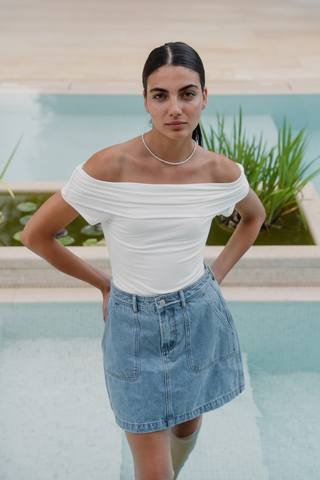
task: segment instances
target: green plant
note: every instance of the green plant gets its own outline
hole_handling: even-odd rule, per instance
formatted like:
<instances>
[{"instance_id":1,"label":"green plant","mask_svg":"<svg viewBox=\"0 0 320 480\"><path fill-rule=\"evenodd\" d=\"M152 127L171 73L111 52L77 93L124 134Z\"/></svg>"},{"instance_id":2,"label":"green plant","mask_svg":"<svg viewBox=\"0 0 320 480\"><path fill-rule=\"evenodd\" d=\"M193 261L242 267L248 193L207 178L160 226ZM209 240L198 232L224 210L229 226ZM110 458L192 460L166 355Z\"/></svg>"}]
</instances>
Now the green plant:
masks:
<instances>
[{"instance_id":1,"label":"green plant","mask_svg":"<svg viewBox=\"0 0 320 480\"><path fill-rule=\"evenodd\" d=\"M305 133L305 127L301 129L297 135L293 137L291 129L291 125L287 126L286 121L284 117L282 132L278 129L278 136L277 155L273 166L271 161L268 170L271 181L267 178L262 181L261 189L258 191L260 199L265 206L267 215L266 222L271 225L277 218L289 212L294 208L298 208L305 225L305 221L301 207L300 202L297 196L305 185L320 172L320 168L307 175L308 170L318 157L306 165L303 161L310 136ZM275 185L272 191L272 183Z\"/></svg>"},{"instance_id":2,"label":"green plant","mask_svg":"<svg viewBox=\"0 0 320 480\"><path fill-rule=\"evenodd\" d=\"M251 141L247 138L245 131L242 131L242 110L240 106L239 117L239 121L238 128L234 117L232 134L229 139L225 132L224 117L221 117L217 112L218 128L215 133L211 125L210 130L210 135L207 135L202 125L201 126L204 139L208 150L217 152L229 158L238 163L242 164L250 186L255 192L260 182L260 178L261 172L268 157L272 153L273 149L268 152L266 142L263 146L262 133L258 142L254 135Z\"/></svg>"},{"instance_id":3,"label":"green plant","mask_svg":"<svg viewBox=\"0 0 320 480\"><path fill-rule=\"evenodd\" d=\"M8 191L13 198L14 198L14 195L12 191L8 185L2 180L3 176L11 161L19 145L23 135L21 135L21 136L13 151L8 160L1 174L0 175L0 183L2 183Z\"/></svg>"},{"instance_id":4,"label":"green plant","mask_svg":"<svg viewBox=\"0 0 320 480\"><path fill-rule=\"evenodd\" d=\"M210 134L206 133L202 125L201 126L204 139L207 149L221 154L238 163L242 164L250 186L259 197L266 211L265 228L269 229L280 217L293 210L299 208L302 219L306 228L305 221L297 195L312 178L319 173L320 168L306 176L307 171L316 159L305 166L304 158L309 138L304 126L294 138L292 134L291 125L287 126L286 118L284 117L282 132L278 128L278 144L268 149L261 133L258 141L255 136L250 140L246 137L246 132L242 130L242 111L240 106L238 127L234 117L232 136L228 137L225 132L224 118L217 114L218 124L217 133L210 126Z\"/></svg>"}]
</instances>

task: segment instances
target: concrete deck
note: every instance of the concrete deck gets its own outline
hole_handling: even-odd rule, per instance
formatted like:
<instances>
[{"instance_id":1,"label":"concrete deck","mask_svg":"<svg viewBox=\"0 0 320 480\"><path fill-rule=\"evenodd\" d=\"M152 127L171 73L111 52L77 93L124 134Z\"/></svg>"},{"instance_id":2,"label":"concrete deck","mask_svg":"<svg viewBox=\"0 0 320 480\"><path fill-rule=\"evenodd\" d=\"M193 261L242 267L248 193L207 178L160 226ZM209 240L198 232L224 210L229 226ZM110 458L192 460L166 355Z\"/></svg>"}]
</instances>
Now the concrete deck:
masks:
<instances>
[{"instance_id":1,"label":"concrete deck","mask_svg":"<svg viewBox=\"0 0 320 480\"><path fill-rule=\"evenodd\" d=\"M169 41L183 41L193 46L200 54L205 64L209 93L282 93L320 93L320 4L318 0L242 0L226 0L172 1L164 0L160 3L148 0L120 0L116 2L96 0L65 0L61 3L53 0L0 0L0 42L4 48L0 49L0 91L32 89L42 92L81 93L141 93L141 70L148 54L153 48Z\"/></svg>"}]
</instances>

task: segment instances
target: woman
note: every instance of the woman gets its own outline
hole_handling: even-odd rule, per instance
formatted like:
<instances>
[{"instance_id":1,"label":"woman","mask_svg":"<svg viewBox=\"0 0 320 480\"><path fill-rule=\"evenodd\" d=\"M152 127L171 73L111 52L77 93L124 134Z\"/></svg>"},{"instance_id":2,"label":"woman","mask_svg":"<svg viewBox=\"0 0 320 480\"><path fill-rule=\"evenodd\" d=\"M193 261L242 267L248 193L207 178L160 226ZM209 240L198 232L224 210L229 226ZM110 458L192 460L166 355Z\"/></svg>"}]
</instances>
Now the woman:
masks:
<instances>
[{"instance_id":1,"label":"woman","mask_svg":"<svg viewBox=\"0 0 320 480\"><path fill-rule=\"evenodd\" d=\"M27 224L21 238L25 245L61 271L91 284L102 291L105 327L102 343L107 391L116 421L125 431L133 455L136 480L168 480L175 479L196 442L203 414L231 400L243 390L244 384L241 356L237 335L231 315L221 295L219 284L254 241L265 218L265 212L257 196L249 187L241 166L222 156L202 148L199 120L207 101L204 70L201 59L193 49L183 42L164 44L150 53L143 70L144 105L152 120L152 129L144 135L100 151L75 169L68 184L45 203ZM112 278L75 256L54 238L56 232L74 220L79 213L92 225L101 222L109 251L113 274ZM235 232L222 252L210 267L203 264L203 251L213 216L220 214L230 215L235 205L242 218Z\"/></svg>"}]
</instances>

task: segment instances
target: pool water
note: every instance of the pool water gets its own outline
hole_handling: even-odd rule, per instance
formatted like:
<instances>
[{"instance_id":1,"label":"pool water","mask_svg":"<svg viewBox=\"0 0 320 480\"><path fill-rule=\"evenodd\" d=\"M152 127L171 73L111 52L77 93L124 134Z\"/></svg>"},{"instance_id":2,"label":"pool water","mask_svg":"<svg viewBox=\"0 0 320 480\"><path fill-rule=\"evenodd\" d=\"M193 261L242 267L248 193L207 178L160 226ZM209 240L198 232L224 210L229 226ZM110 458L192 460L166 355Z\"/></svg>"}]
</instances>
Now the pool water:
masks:
<instances>
[{"instance_id":1,"label":"pool water","mask_svg":"<svg viewBox=\"0 0 320 480\"><path fill-rule=\"evenodd\" d=\"M144 109L142 95L84 95L8 93L0 93L0 129L1 133L0 152L0 173L23 132L23 138L4 178L8 181L67 181L75 167L86 160L99 150L142 134L150 129L149 116ZM293 134L305 126L311 135L306 157L306 163L318 156L320 151L320 95L209 95L207 107L203 112L202 120L205 127L212 125L216 127L216 111L225 116L226 131L231 131L233 115L238 115L241 104L243 113L243 125L249 137L263 135L269 146L277 144L277 128L282 127L284 114L292 124ZM320 196L320 174L313 182ZM314 169L320 168L320 158L314 163Z\"/></svg>"},{"instance_id":2,"label":"pool water","mask_svg":"<svg viewBox=\"0 0 320 480\"><path fill-rule=\"evenodd\" d=\"M0 347L0 480L47 480L56 479L133 480L132 456L123 431L116 425L109 403L105 387L100 344L103 325L100 303L30 304L1 304ZM246 389L239 397L221 408L205 414L197 446L178 478L184 480L318 480L320 468L320 412L319 405L320 383L320 302L229 302L239 334L245 369Z\"/></svg>"}]
</instances>

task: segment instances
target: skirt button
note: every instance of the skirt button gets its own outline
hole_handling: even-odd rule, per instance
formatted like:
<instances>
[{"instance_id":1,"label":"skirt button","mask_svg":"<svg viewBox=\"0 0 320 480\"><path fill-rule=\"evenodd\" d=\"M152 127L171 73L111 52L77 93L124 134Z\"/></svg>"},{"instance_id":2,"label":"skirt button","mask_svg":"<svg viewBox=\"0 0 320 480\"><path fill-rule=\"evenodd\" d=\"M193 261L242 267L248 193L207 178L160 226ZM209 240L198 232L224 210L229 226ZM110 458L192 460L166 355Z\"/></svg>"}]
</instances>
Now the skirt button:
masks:
<instances>
[{"instance_id":1,"label":"skirt button","mask_svg":"<svg viewBox=\"0 0 320 480\"><path fill-rule=\"evenodd\" d=\"M161 300L160 300L159 304L160 306L164 306L165 304L165 300L163 299Z\"/></svg>"}]
</instances>

